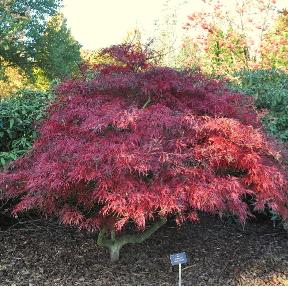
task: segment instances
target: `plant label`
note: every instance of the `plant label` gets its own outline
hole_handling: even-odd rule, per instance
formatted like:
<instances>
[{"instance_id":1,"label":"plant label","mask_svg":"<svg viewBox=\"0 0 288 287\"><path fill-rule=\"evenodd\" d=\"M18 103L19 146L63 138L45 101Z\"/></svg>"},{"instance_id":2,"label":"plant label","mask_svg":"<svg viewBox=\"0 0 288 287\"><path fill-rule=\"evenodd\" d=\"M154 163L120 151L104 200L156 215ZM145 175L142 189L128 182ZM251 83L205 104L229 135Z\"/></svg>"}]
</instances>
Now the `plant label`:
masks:
<instances>
[{"instance_id":1,"label":"plant label","mask_svg":"<svg viewBox=\"0 0 288 287\"><path fill-rule=\"evenodd\" d=\"M182 264L186 264L187 262L187 256L185 252L180 252L182 253L178 253L170 255L170 259L172 266Z\"/></svg>"}]
</instances>

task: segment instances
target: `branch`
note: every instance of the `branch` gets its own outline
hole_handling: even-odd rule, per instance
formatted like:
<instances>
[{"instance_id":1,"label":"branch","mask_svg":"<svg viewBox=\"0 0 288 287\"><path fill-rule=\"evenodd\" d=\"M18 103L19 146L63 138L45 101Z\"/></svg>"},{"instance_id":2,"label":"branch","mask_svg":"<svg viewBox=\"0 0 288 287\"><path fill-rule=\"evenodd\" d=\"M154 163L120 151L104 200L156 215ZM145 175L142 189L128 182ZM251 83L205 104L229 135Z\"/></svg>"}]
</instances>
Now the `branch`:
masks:
<instances>
[{"instance_id":1,"label":"branch","mask_svg":"<svg viewBox=\"0 0 288 287\"><path fill-rule=\"evenodd\" d=\"M142 233L130 234L124 235L117 239L117 241L119 241L124 244L132 243L136 244L137 243L141 243L145 241L147 239L163 225L167 222L167 219L163 217L160 217L159 220L143 232Z\"/></svg>"},{"instance_id":2,"label":"branch","mask_svg":"<svg viewBox=\"0 0 288 287\"><path fill-rule=\"evenodd\" d=\"M151 101L151 97L149 96L147 100L143 106L142 109L145 109Z\"/></svg>"},{"instance_id":3,"label":"branch","mask_svg":"<svg viewBox=\"0 0 288 287\"><path fill-rule=\"evenodd\" d=\"M123 245L131 243L135 243L134 244L143 242L147 239L163 225L167 222L167 219L163 217L160 217L158 221L156 222L143 232L134 234L126 234L121 236L117 238L115 237L115 233L113 230L111 233L111 239L108 239L108 230L105 228L101 229L98 235L97 244L97 245L109 248L110 249L115 247L116 245L120 250Z\"/></svg>"},{"instance_id":4,"label":"branch","mask_svg":"<svg viewBox=\"0 0 288 287\"><path fill-rule=\"evenodd\" d=\"M97 245L107 247L111 246L109 245L107 245L109 240L107 240L107 233L108 233L106 228L102 228L104 229L101 229L98 235L97 241Z\"/></svg>"}]
</instances>

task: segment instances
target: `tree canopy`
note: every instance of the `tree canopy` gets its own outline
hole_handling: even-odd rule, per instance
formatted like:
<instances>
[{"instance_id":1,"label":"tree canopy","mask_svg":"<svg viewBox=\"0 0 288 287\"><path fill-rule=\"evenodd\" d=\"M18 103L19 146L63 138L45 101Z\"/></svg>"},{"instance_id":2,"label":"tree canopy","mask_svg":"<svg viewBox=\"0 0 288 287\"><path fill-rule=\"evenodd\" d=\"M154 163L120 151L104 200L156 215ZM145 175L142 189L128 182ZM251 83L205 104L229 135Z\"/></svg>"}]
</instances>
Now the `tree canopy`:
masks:
<instances>
[{"instance_id":1,"label":"tree canopy","mask_svg":"<svg viewBox=\"0 0 288 287\"><path fill-rule=\"evenodd\" d=\"M232 213L243 222L252 214L248 202L253 202L253 211L272 210L284 218L288 217L287 177L280 156L272 142L265 137L254 109L252 98L228 90L222 82L206 78L198 73L181 72L168 68L154 66L147 60L151 57L130 45L122 45L105 49L101 52L115 59L114 63L96 65L94 77L89 80L84 77L63 82L57 90L61 97L52 105L48 118L44 120L39 131L40 135L29 154L13 163L8 170L0 174L0 187L4 192L6 198L20 198L20 202L14 209L14 213L35 208L47 215L58 216L63 223L75 225L88 230L100 230L98 243L111 249L111 259L116 259L123 244L141 242L162 225L168 216L174 217L179 224L186 220L198 221L198 212L203 211L215 214ZM119 235L131 221L139 228L146 231L139 237ZM151 228L146 228L152 221L157 221ZM107 238L110 231L112 239Z\"/></svg>"},{"instance_id":2,"label":"tree canopy","mask_svg":"<svg viewBox=\"0 0 288 287\"><path fill-rule=\"evenodd\" d=\"M41 0L37 1L31 0L24 1L18 0L0 0L0 67L4 76L5 67L10 66L21 68L27 75L33 75L33 68L38 67L42 68L48 77L61 77L65 76L72 65L79 61L80 55L79 50L80 46L76 41L72 39L69 31L66 26L65 21L60 17L54 22L50 20L52 16L56 16L62 0ZM65 63L66 68L55 65L56 57L62 66ZM51 66L47 65L47 60L54 64L52 71ZM62 59L61 58L65 53L66 57Z\"/></svg>"},{"instance_id":3,"label":"tree canopy","mask_svg":"<svg viewBox=\"0 0 288 287\"><path fill-rule=\"evenodd\" d=\"M44 32L43 36L38 41L36 46L39 53L36 54L35 58L38 66L43 70L45 75L51 80L56 78L61 79L72 74L76 71L81 60L80 51L80 45L71 35L70 31L67 27L66 21L62 14L57 14L50 19Z\"/></svg>"}]
</instances>

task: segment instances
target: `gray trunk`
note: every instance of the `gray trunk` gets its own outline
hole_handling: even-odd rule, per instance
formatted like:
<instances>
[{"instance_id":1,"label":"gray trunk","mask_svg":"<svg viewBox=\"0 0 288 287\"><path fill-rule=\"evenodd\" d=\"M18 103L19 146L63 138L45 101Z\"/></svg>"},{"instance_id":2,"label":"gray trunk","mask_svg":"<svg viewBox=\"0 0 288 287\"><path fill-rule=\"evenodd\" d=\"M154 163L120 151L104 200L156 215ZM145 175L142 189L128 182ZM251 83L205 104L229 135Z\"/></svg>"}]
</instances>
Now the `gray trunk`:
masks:
<instances>
[{"instance_id":1,"label":"gray trunk","mask_svg":"<svg viewBox=\"0 0 288 287\"><path fill-rule=\"evenodd\" d=\"M120 246L115 244L116 245L114 245L109 248L110 254L110 258L111 262L117 262L119 260L120 248L121 248Z\"/></svg>"},{"instance_id":2,"label":"gray trunk","mask_svg":"<svg viewBox=\"0 0 288 287\"><path fill-rule=\"evenodd\" d=\"M141 243L148 238L163 225L166 223L167 219L160 216L159 220L152 225L144 231L139 233L133 234L124 234L118 237L115 236L115 231L111 230L111 238L110 240L108 236L110 232L106 229L105 228L101 229L98 235L97 244L104 247L108 248L110 252L110 258L112 262L115 262L119 260L119 256L120 250L123 246L123 245Z\"/></svg>"}]
</instances>

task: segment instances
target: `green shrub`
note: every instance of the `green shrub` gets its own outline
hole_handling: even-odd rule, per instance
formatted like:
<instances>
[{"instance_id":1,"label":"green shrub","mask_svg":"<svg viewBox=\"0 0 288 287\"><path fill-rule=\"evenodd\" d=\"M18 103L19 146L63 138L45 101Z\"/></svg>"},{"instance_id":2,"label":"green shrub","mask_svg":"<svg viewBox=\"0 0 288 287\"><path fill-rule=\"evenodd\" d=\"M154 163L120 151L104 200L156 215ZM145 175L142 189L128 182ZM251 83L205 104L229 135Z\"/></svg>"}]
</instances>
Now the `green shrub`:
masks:
<instances>
[{"instance_id":1,"label":"green shrub","mask_svg":"<svg viewBox=\"0 0 288 287\"><path fill-rule=\"evenodd\" d=\"M269 132L273 134L283 141L288 141L288 74L283 71L275 69L270 69L268 70L242 70L234 74L234 81L231 81L229 85L236 91L254 96L256 107L261 110L266 108L268 111L263 118L263 122Z\"/></svg>"},{"instance_id":2,"label":"green shrub","mask_svg":"<svg viewBox=\"0 0 288 287\"><path fill-rule=\"evenodd\" d=\"M36 136L35 126L35 122L42 119L45 115L45 111L49 103L53 98L52 93L26 90L24 90L17 92L11 97L0 100L0 168L2 168L8 164L12 160L14 160L25 153L32 145L33 140Z\"/></svg>"}]
</instances>

